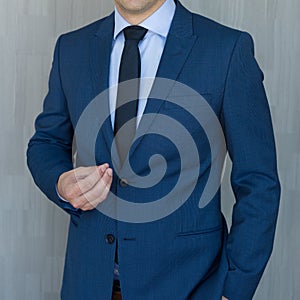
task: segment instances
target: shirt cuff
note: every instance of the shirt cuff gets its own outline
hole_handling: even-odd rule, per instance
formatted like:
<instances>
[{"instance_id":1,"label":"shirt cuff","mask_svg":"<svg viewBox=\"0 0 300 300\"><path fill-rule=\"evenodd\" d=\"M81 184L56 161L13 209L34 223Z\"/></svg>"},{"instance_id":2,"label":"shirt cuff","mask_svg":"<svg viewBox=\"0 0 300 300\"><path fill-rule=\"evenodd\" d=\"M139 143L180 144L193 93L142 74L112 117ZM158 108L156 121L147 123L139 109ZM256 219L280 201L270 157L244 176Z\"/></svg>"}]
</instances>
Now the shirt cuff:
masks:
<instances>
[{"instance_id":1,"label":"shirt cuff","mask_svg":"<svg viewBox=\"0 0 300 300\"><path fill-rule=\"evenodd\" d=\"M57 194L60 199L61 200L65 202L68 202L68 200L67 200L60 195L58 191L57 185L55 186L56 192Z\"/></svg>"}]
</instances>

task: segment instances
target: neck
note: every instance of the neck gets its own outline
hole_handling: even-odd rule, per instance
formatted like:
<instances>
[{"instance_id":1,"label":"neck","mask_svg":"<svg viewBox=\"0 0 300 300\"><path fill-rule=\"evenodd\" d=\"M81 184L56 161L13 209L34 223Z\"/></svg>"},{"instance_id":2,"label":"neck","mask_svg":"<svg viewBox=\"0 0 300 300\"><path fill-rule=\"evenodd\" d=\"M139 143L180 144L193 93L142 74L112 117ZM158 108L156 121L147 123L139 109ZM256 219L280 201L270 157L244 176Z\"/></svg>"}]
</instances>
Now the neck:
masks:
<instances>
[{"instance_id":1,"label":"neck","mask_svg":"<svg viewBox=\"0 0 300 300\"><path fill-rule=\"evenodd\" d=\"M132 25L137 25L141 23L150 16L156 11L164 4L165 0L161 0L156 2L156 3L149 7L145 7L144 9L138 10L136 11L127 9L119 3L115 2L116 7L121 16L129 23Z\"/></svg>"}]
</instances>

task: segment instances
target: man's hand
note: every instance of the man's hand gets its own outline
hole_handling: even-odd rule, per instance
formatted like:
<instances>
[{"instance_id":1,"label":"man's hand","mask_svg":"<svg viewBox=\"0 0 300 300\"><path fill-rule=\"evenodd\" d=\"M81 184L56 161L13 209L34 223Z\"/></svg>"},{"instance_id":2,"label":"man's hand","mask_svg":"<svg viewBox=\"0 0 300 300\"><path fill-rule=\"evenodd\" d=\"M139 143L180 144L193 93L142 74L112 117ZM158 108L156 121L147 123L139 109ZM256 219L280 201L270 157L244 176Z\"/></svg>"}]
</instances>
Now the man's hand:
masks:
<instances>
[{"instance_id":1,"label":"man's hand","mask_svg":"<svg viewBox=\"0 0 300 300\"><path fill-rule=\"evenodd\" d=\"M57 185L58 194L71 203L73 207L85 211L94 209L98 204L105 200L109 192L112 181L113 173L108 164L103 164L103 165L91 167L80 167L76 169L64 173L60 176Z\"/></svg>"}]
</instances>

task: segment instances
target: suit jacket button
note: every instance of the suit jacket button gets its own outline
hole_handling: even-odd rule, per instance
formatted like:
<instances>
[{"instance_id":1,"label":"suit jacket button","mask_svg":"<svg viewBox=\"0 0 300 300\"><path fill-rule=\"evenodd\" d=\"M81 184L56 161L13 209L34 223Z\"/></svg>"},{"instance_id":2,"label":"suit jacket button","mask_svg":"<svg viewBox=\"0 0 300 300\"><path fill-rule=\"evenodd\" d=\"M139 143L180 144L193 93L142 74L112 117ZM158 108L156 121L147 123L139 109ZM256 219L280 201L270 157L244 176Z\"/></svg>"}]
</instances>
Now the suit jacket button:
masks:
<instances>
[{"instance_id":1,"label":"suit jacket button","mask_svg":"<svg viewBox=\"0 0 300 300\"><path fill-rule=\"evenodd\" d=\"M124 179L120 179L119 183L121 187L122 187L124 188L128 186L128 181L127 180L123 178Z\"/></svg>"},{"instance_id":2,"label":"suit jacket button","mask_svg":"<svg viewBox=\"0 0 300 300\"><path fill-rule=\"evenodd\" d=\"M115 239L114 235L110 234L107 234L106 237L106 242L109 244L113 244L115 240Z\"/></svg>"}]
</instances>

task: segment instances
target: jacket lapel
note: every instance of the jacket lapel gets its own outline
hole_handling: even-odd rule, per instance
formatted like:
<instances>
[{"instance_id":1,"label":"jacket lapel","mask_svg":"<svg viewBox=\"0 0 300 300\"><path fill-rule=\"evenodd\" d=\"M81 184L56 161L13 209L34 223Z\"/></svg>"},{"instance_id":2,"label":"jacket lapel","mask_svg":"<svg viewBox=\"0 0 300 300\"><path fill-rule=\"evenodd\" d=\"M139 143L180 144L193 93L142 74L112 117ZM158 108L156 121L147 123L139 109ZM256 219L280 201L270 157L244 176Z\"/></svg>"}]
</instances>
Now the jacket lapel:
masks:
<instances>
[{"instance_id":1,"label":"jacket lapel","mask_svg":"<svg viewBox=\"0 0 300 300\"><path fill-rule=\"evenodd\" d=\"M101 22L98 31L94 35L91 40L90 67L93 83L94 89L94 96L96 97L104 91L108 91L109 85L109 74L110 58L112 46L114 27L114 12ZM111 143L113 139L113 132L110 120L108 117L103 126L102 131L106 143L110 152ZM101 106L105 111L105 116L110 116L109 100L107 92L107 97L104 97L105 101Z\"/></svg>"},{"instance_id":2,"label":"jacket lapel","mask_svg":"<svg viewBox=\"0 0 300 300\"><path fill-rule=\"evenodd\" d=\"M178 2L177 4L176 10L171 27L169 32L156 77L159 78L165 78L176 81L182 69L197 38L193 33L192 14L187 10ZM161 106L164 101L151 99L151 94L157 94L156 90L159 89L160 84L154 81L153 86L148 99L144 114L158 114ZM155 119L155 115L153 118L147 118L146 122L142 117L137 131L137 135L142 137L132 146L130 155L132 155L143 138L143 137ZM162 97L166 98L171 91L172 87L170 84L163 92Z\"/></svg>"}]
</instances>

